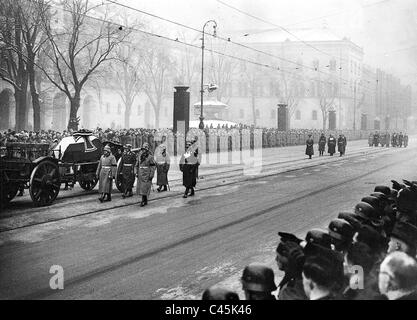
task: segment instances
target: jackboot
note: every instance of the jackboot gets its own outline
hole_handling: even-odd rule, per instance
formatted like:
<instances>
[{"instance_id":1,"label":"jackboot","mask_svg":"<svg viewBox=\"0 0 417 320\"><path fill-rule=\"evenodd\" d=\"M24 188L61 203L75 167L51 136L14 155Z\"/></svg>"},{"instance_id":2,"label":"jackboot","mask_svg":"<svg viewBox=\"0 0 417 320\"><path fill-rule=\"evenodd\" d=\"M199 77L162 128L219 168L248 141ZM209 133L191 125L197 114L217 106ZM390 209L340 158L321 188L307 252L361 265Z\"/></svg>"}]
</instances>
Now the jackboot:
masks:
<instances>
[{"instance_id":1,"label":"jackboot","mask_svg":"<svg viewBox=\"0 0 417 320\"><path fill-rule=\"evenodd\" d=\"M111 194L110 193L106 193L107 197L104 201L107 202L111 201Z\"/></svg>"},{"instance_id":2,"label":"jackboot","mask_svg":"<svg viewBox=\"0 0 417 320\"><path fill-rule=\"evenodd\" d=\"M188 189L187 187L183 196L183 198L187 198L188 196L189 187Z\"/></svg>"},{"instance_id":3,"label":"jackboot","mask_svg":"<svg viewBox=\"0 0 417 320\"><path fill-rule=\"evenodd\" d=\"M194 196L195 193L194 188L191 188L191 192L190 192L189 196Z\"/></svg>"},{"instance_id":4,"label":"jackboot","mask_svg":"<svg viewBox=\"0 0 417 320\"><path fill-rule=\"evenodd\" d=\"M168 189L167 190L167 185L164 185L163 191L167 191Z\"/></svg>"},{"instance_id":5,"label":"jackboot","mask_svg":"<svg viewBox=\"0 0 417 320\"><path fill-rule=\"evenodd\" d=\"M146 196L142 196L142 200L140 204L141 207L145 206L146 204L147 206L147 197Z\"/></svg>"},{"instance_id":6,"label":"jackboot","mask_svg":"<svg viewBox=\"0 0 417 320\"><path fill-rule=\"evenodd\" d=\"M104 194L102 193L100 197L97 199L101 202L105 201L104 200Z\"/></svg>"}]
</instances>

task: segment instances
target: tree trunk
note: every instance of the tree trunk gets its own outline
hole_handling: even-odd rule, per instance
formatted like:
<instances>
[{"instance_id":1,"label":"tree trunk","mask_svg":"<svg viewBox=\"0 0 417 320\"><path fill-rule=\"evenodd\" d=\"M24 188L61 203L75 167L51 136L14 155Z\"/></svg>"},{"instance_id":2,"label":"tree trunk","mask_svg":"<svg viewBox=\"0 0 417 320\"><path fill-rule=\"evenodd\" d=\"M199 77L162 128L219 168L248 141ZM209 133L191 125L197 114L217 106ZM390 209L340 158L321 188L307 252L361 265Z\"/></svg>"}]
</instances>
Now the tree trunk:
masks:
<instances>
[{"instance_id":1,"label":"tree trunk","mask_svg":"<svg viewBox=\"0 0 417 320\"><path fill-rule=\"evenodd\" d=\"M79 121L79 117L77 117L78 110L80 106L80 90L77 90L74 95L75 96L70 98L70 114L68 126L68 130L72 130L77 131L78 129Z\"/></svg>"},{"instance_id":2,"label":"tree trunk","mask_svg":"<svg viewBox=\"0 0 417 320\"><path fill-rule=\"evenodd\" d=\"M323 125L323 131L327 130L326 129L327 117L327 113L322 111Z\"/></svg>"},{"instance_id":3,"label":"tree trunk","mask_svg":"<svg viewBox=\"0 0 417 320\"><path fill-rule=\"evenodd\" d=\"M29 83L33 109L33 130L36 132L40 131L40 106L39 95L36 89L35 80L35 74L34 65L33 63L29 63L28 65Z\"/></svg>"},{"instance_id":4,"label":"tree trunk","mask_svg":"<svg viewBox=\"0 0 417 320\"><path fill-rule=\"evenodd\" d=\"M160 114L160 103L156 106L158 107L154 107L155 119L155 129L158 129L159 128Z\"/></svg>"},{"instance_id":5,"label":"tree trunk","mask_svg":"<svg viewBox=\"0 0 417 320\"><path fill-rule=\"evenodd\" d=\"M126 129L129 129L130 127L130 117L131 113L132 101L131 102L129 98L126 102L125 106L124 123Z\"/></svg>"},{"instance_id":6,"label":"tree trunk","mask_svg":"<svg viewBox=\"0 0 417 320\"><path fill-rule=\"evenodd\" d=\"M252 108L253 118L253 123L256 128L257 123L256 116L256 111L255 96L253 92L251 99Z\"/></svg>"},{"instance_id":7,"label":"tree trunk","mask_svg":"<svg viewBox=\"0 0 417 320\"><path fill-rule=\"evenodd\" d=\"M15 89L15 95L14 93L15 98L16 112L15 116L16 124L16 131L20 131L26 129L27 125L27 81L26 83L26 89L23 90L19 89Z\"/></svg>"}]
</instances>

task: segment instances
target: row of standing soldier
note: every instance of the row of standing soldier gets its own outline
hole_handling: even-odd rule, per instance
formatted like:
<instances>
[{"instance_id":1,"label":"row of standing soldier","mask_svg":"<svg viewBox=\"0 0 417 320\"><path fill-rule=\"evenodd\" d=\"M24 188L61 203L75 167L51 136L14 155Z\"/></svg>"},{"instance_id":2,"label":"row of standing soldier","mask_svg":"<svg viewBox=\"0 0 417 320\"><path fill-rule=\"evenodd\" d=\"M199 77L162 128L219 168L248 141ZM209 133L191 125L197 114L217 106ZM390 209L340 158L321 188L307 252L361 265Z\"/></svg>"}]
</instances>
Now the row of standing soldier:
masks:
<instances>
[{"instance_id":1,"label":"row of standing soldier","mask_svg":"<svg viewBox=\"0 0 417 320\"><path fill-rule=\"evenodd\" d=\"M340 157L344 155L346 151L347 141L346 137L342 133L339 137L336 142L336 138L331 134L327 140L323 132L319 139L318 145L319 149L319 156L323 156L325 151L326 141L328 146L328 152L332 157L336 152L336 143L338 147L338 152L340 153ZM314 154L314 141L311 134L308 134L309 138L306 141L306 155L308 155L311 160Z\"/></svg>"},{"instance_id":2,"label":"row of standing soldier","mask_svg":"<svg viewBox=\"0 0 417 320\"><path fill-rule=\"evenodd\" d=\"M368 139L368 143L370 147L373 146L377 147L377 146L381 145L383 147L389 147L391 142L391 147L403 147L401 146L407 147L408 145L408 135L401 132L399 134L394 132L391 136L389 132L382 133L374 132L376 133L371 133Z\"/></svg>"},{"instance_id":3,"label":"row of standing soldier","mask_svg":"<svg viewBox=\"0 0 417 320\"><path fill-rule=\"evenodd\" d=\"M167 191L169 186L168 179L168 172L170 168L170 157L167 152L164 142L158 146L155 151L155 155L151 152L149 143L145 142L139 151L137 156L132 150L132 146L127 144L121 158L121 164L122 188L124 192L122 196L124 198L133 196L133 187L136 175L137 181L136 193L141 197L140 207L147 205L152 185L152 180L157 170L157 191L162 192ZM180 169L183 174L183 184L186 189L183 197L186 198L195 194L196 181L198 177L198 170L201 160L201 156L198 151L197 139L186 143L186 151L182 156L180 162ZM99 202L111 201L112 182L116 175L117 167L117 162L115 157L111 153L110 147L106 145L103 150L103 154L100 159L96 174L99 180Z\"/></svg>"}]
</instances>

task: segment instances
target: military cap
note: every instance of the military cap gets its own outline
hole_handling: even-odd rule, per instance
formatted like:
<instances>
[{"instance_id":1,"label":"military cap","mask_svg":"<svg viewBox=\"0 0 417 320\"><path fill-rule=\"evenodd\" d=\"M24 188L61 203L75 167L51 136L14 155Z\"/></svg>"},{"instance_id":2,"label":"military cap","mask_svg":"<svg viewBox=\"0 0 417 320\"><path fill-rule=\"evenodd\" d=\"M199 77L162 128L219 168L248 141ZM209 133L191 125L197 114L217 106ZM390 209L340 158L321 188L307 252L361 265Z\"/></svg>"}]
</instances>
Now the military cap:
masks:
<instances>
[{"instance_id":1,"label":"military cap","mask_svg":"<svg viewBox=\"0 0 417 320\"><path fill-rule=\"evenodd\" d=\"M341 212L338 214L338 218L346 221L350 224L351 224L354 229L357 230L361 227L362 223L357 217L354 213L346 212Z\"/></svg>"},{"instance_id":2,"label":"military cap","mask_svg":"<svg viewBox=\"0 0 417 320\"><path fill-rule=\"evenodd\" d=\"M354 228L350 223L345 220L337 218L337 219L332 220L329 224L328 228L329 230L329 234L332 238L343 242L352 240L355 233L355 229Z\"/></svg>"},{"instance_id":3,"label":"military cap","mask_svg":"<svg viewBox=\"0 0 417 320\"><path fill-rule=\"evenodd\" d=\"M331 248L331 238L327 230L319 229L311 229L311 230L307 232L305 240L308 243L314 243L314 244L322 246L326 248Z\"/></svg>"},{"instance_id":4,"label":"military cap","mask_svg":"<svg viewBox=\"0 0 417 320\"><path fill-rule=\"evenodd\" d=\"M414 225L410 223L398 221L399 222L396 222L392 231L390 235L391 236L403 241L408 245L414 248L417 246L417 227Z\"/></svg>"},{"instance_id":5,"label":"military cap","mask_svg":"<svg viewBox=\"0 0 417 320\"><path fill-rule=\"evenodd\" d=\"M235 292L227 289L211 287L212 288L208 288L203 292L202 299L203 300L240 300L238 294Z\"/></svg>"},{"instance_id":6,"label":"military cap","mask_svg":"<svg viewBox=\"0 0 417 320\"><path fill-rule=\"evenodd\" d=\"M417 210L417 187L407 187L398 191L397 198L397 207L399 211L408 212L412 212Z\"/></svg>"},{"instance_id":7,"label":"military cap","mask_svg":"<svg viewBox=\"0 0 417 320\"><path fill-rule=\"evenodd\" d=\"M377 198L372 196L366 196L361 199L361 202L364 202L370 204L378 213L380 219L382 216L382 214L384 207L383 203Z\"/></svg>"},{"instance_id":8,"label":"military cap","mask_svg":"<svg viewBox=\"0 0 417 320\"><path fill-rule=\"evenodd\" d=\"M111 149L109 145L105 145L103 150L106 151L111 152Z\"/></svg>"},{"instance_id":9,"label":"military cap","mask_svg":"<svg viewBox=\"0 0 417 320\"><path fill-rule=\"evenodd\" d=\"M374 188L374 192L380 192L388 196L390 195L391 191L391 189L387 186L379 185Z\"/></svg>"},{"instance_id":10,"label":"military cap","mask_svg":"<svg viewBox=\"0 0 417 320\"><path fill-rule=\"evenodd\" d=\"M298 246L303 240L290 233L282 232L278 232L278 234L280 237L280 241L277 247L276 252L280 254L280 255L287 256L289 250L288 249L288 243L291 242L296 243Z\"/></svg>"},{"instance_id":11,"label":"military cap","mask_svg":"<svg viewBox=\"0 0 417 320\"><path fill-rule=\"evenodd\" d=\"M256 263L252 263L245 267L241 278L243 291L244 290L259 292L271 292L277 289L276 285L274 281L274 273L272 269L264 265Z\"/></svg>"},{"instance_id":12,"label":"military cap","mask_svg":"<svg viewBox=\"0 0 417 320\"><path fill-rule=\"evenodd\" d=\"M357 235L355 241L358 242L362 242L368 245L372 250L377 251L381 251L383 247L387 245L387 239L384 237L376 230L372 226L368 225L362 225L362 227L358 230Z\"/></svg>"},{"instance_id":13,"label":"military cap","mask_svg":"<svg viewBox=\"0 0 417 320\"><path fill-rule=\"evenodd\" d=\"M367 220L376 220L380 219L380 215L375 208L370 205L369 203L364 202L360 202L355 206L354 211L355 215L356 215L361 218Z\"/></svg>"},{"instance_id":14,"label":"military cap","mask_svg":"<svg viewBox=\"0 0 417 320\"><path fill-rule=\"evenodd\" d=\"M390 202L389 201L388 197L385 193L379 192L374 192L369 195L377 198L377 199L386 203Z\"/></svg>"},{"instance_id":15,"label":"military cap","mask_svg":"<svg viewBox=\"0 0 417 320\"><path fill-rule=\"evenodd\" d=\"M394 180L391 180L391 181L393 185L392 189L393 187L393 189L398 191L407 186L403 185L405 184L401 184Z\"/></svg>"}]
</instances>

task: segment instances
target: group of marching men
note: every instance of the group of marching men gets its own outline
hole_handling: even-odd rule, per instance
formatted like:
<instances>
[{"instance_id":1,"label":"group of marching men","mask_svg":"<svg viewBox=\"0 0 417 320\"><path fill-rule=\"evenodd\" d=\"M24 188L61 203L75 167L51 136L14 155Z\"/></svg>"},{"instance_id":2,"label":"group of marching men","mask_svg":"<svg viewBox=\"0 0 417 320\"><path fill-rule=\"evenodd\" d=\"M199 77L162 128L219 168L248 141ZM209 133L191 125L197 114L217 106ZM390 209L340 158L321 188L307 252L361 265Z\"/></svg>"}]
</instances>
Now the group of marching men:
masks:
<instances>
[{"instance_id":1,"label":"group of marching men","mask_svg":"<svg viewBox=\"0 0 417 320\"><path fill-rule=\"evenodd\" d=\"M370 147L373 146L377 147L377 146L381 145L381 147L389 147L391 142L391 147L407 147L409 138L407 134L402 132L398 133L393 132L391 136L389 132L382 133L376 132L375 133L371 133L368 139L368 143Z\"/></svg>"},{"instance_id":2,"label":"group of marching men","mask_svg":"<svg viewBox=\"0 0 417 320\"><path fill-rule=\"evenodd\" d=\"M319 156L323 156L327 142L328 149L328 153L332 156L336 153L336 144L338 147L338 152L340 153L340 157L344 155L346 151L347 141L346 137L342 134L340 134L337 140L331 133L328 139L322 132L318 142ZM311 134L308 135L309 138L306 141L306 155L308 155L311 160L314 154L314 141Z\"/></svg>"},{"instance_id":3,"label":"group of marching men","mask_svg":"<svg viewBox=\"0 0 417 320\"><path fill-rule=\"evenodd\" d=\"M148 202L148 198L152 187L152 182L156 170L157 174L157 179L156 183L158 186L157 191L160 192L168 191L169 186L168 179L168 172L170 168L170 157L167 152L166 139L163 139L162 143L155 149L155 155L151 152L149 143L145 142L140 149L137 155L133 152L131 144L126 144L121 159L121 180L123 192L122 197L124 198L133 196L133 188L136 177L137 182L136 187L136 194L141 196L141 201L140 206L146 206ZM185 188L183 199L195 194L195 188L198 176L198 168L201 162L201 156L198 149L197 136L191 141L187 141L185 151L181 157L179 167L183 174L183 185ZM104 149L97 168L96 175L99 180L99 202L111 201L112 182L116 175L117 171L117 162L115 157L112 153L110 148L107 144Z\"/></svg>"}]
</instances>

